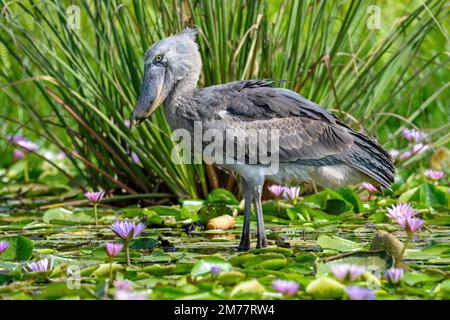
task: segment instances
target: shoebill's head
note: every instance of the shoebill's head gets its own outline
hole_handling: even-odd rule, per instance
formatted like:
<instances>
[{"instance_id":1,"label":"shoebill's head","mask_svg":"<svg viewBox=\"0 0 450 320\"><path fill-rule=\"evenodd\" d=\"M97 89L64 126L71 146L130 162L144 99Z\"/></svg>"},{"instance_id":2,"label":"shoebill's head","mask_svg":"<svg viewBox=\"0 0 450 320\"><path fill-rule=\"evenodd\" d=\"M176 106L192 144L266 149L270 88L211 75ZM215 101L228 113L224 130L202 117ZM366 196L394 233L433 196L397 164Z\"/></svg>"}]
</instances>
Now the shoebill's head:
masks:
<instances>
[{"instance_id":1,"label":"shoebill's head","mask_svg":"<svg viewBox=\"0 0 450 320\"><path fill-rule=\"evenodd\" d=\"M150 116L164 101L172 90L182 90L188 87L195 87L201 71L201 59L197 44L195 41L198 30L187 28L181 33L165 38L151 46L146 52L144 58L144 73L141 87L138 99L132 117L133 122L138 124Z\"/></svg>"}]
</instances>

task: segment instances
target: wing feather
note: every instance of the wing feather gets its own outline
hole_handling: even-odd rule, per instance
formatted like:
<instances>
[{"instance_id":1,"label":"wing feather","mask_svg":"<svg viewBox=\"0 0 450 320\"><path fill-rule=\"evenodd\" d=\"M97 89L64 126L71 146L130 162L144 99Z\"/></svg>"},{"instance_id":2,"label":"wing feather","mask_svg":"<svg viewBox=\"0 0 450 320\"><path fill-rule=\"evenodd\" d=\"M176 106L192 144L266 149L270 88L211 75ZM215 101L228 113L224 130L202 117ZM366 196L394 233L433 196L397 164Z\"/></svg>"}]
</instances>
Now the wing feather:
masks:
<instances>
[{"instance_id":1,"label":"wing feather","mask_svg":"<svg viewBox=\"0 0 450 320\"><path fill-rule=\"evenodd\" d=\"M271 81L251 81L239 81L208 88L211 96L220 91L221 104L219 108L223 111L219 119L215 118L205 124L205 130L209 127L240 130L245 133L250 130L275 129L279 131L279 162L295 162L314 165L347 164L364 173L386 187L393 182L395 170L392 160L388 153L375 142L362 134L356 132L347 126L323 108L292 91L286 89L271 87Z\"/></svg>"}]
</instances>

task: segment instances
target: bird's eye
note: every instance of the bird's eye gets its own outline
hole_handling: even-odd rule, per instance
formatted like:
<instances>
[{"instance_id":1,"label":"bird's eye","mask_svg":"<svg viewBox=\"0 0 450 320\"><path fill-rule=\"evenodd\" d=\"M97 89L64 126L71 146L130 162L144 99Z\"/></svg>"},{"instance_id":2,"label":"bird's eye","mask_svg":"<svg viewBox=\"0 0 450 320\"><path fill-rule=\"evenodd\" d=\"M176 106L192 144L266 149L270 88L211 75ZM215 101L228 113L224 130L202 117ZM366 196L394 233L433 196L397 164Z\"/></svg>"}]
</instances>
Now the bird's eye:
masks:
<instances>
[{"instance_id":1,"label":"bird's eye","mask_svg":"<svg viewBox=\"0 0 450 320\"><path fill-rule=\"evenodd\" d=\"M155 55L154 61L157 62L161 62L163 58L163 56L161 55L157 55L156 57Z\"/></svg>"}]
</instances>

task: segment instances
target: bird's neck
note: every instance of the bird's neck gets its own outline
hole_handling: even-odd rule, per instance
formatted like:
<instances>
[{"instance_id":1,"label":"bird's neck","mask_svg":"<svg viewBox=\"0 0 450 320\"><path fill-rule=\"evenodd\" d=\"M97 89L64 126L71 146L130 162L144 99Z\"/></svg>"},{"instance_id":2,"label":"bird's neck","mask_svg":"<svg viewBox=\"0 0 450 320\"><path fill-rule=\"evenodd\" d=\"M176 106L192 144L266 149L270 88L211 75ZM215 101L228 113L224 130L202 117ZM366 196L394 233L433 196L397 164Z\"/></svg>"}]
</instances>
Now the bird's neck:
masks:
<instances>
[{"instance_id":1,"label":"bird's neck","mask_svg":"<svg viewBox=\"0 0 450 320\"><path fill-rule=\"evenodd\" d=\"M172 90L170 94L171 94L173 98L176 98L181 97L185 95L189 95L196 89L199 76L194 74L190 76L189 76L178 81L177 81Z\"/></svg>"},{"instance_id":2,"label":"bird's neck","mask_svg":"<svg viewBox=\"0 0 450 320\"><path fill-rule=\"evenodd\" d=\"M166 99L164 103L164 111L166 118L173 129L179 127L179 119L177 119L180 114L180 108L183 109L188 103L188 101L192 96L197 86L198 76L190 76L192 77L185 78L181 80L176 83Z\"/></svg>"}]
</instances>

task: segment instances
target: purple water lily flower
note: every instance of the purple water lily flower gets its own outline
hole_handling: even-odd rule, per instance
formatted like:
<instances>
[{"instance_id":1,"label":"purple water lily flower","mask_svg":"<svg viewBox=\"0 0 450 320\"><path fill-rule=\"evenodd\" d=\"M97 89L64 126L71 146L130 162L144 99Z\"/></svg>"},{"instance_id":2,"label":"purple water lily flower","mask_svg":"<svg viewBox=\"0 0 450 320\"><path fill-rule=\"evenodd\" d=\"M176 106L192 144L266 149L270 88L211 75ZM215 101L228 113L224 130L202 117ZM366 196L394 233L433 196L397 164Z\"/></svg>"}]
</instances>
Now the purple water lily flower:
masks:
<instances>
[{"instance_id":1,"label":"purple water lily flower","mask_svg":"<svg viewBox=\"0 0 450 320\"><path fill-rule=\"evenodd\" d=\"M131 289L132 287L132 283L130 281L126 280L116 280L114 283L114 287L118 290L122 290L127 291Z\"/></svg>"},{"instance_id":2,"label":"purple water lily flower","mask_svg":"<svg viewBox=\"0 0 450 320\"><path fill-rule=\"evenodd\" d=\"M7 139L8 139L9 142L16 142L24 140L26 140L23 136L19 135L9 135Z\"/></svg>"},{"instance_id":3,"label":"purple water lily flower","mask_svg":"<svg viewBox=\"0 0 450 320\"><path fill-rule=\"evenodd\" d=\"M31 151L31 152L35 151L40 147L35 143L34 143L28 140L23 139L23 140L16 141L15 143L27 151Z\"/></svg>"},{"instance_id":4,"label":"purple water lily flower","mask_svg":"<svg viewBox=\"0 0 450 320\"><path fill-rule=\"evenodd\" d=\"M404 136L406 140L411 141L417 142L425 138L426 136L426 134L420 131L413 129L409 129L405 128L403 131L403 136Z\"/></svg>"},{"instance_id":5,"label":"purple water lily flower","mask_svg":"<svg viewBox=\"0 0 450 320\"><path fill-rule=\"evenodd\" d=\"M373 185L371 183L363 182L361 185L361 187L365 189L370 193L378 192L378 189Z\"/></svg>"},{"instance_id":6,"label":"purple water lily flower","mask_svg":"<svg viewBox=\"0 0 450 320\"><path fill-rule=\"evenodd\" d=\"M62 160L66 158L67 156L67 154L65 152L61 151L62 152L58 152L56 156L57 161L58 160Z\"/></svg>"},{"instance_id":7,"label":"purple water lily flower","mask_svg":"<svg viewBox=\"0 0 450 320\"><path fill-rule=\"evenodd\" d=\"M85 197L93 204L94 210L95 223L96 227L98 225L98 221L97 208L98 205L104 196L105 194L105 192L87 192L86 194L85 192Z\"/></svg>"},{"instance_id":8,"label":"purple water lily flower","mask_svg":"<svg viewBox=\"0 0 450 320\"><path fill-rule=\"evenodd\" d=\"M286 296L291 296L295 294L298 290L299 289L299 285L297 282L285 280L274 280L272 283L272 287L278 292Z\"/></svg>"},{"instance_id":9,"label":"purple water lily flower","mask_svg":"<svg viewBox=\"0 0 450 320\"><path fill-rule=\"evenodd\" d=\"M119 244L108 242L109 243L105 243L105 247L107 254L110 258L117 257L121 251L123 247L123 245L121 244Z\"/></svg>"},{"instance_id":10,"label":"purple water lily flower","mask_svg":"<svg viewBox=\"0 0 450 320\"><path fill-rule=\"evenodd\" d=\"M114 288L115 286L116 290L114 294L114 299L117 300L146 300L148 295L147 293L134 291L132 289L132 284L130 281L124 280L116 280L114 283Z\"/></svg>"},{"instance_id":11,"label":"purple water lily flower","mask_svg":"<svg viewBox=\"0 0 450 320\"><path fill-rule=\"evenodd\" d=\"M337 264L331 266L331 270L336 278L340 280L341 281L354 281L358 279L365 271L365 268L361 266L349 264Z\"/></svg>"},{"instance_id":12,"label":"purple water lily flower","mask_svg":"<svg viewBox=\"0 0 450 320\"><path fill-rule=\"evenodd\" d=\"M396 221L401 227L404 230L408 233L413 233L420 229L424 225L424 220L417 218L413 217L418 214L418 211L413 208L410 204L400 203L400 204L391 206L393 208L387 208L388 213L386 215L390 218Z\"/></svg>"},{"instance_id":13,"label":"purple water lily flower","mask_svg":"<svg viewBox=\"0 0 450 320\"><path fill-rule=\"evenodd\" d=\"M136 153L135 152L131 152L131 157L134 163L138 165L142 164L141 163L140 159Z\"/></svg>"},{"instance_id":14,"label":"purple water lily flower","mask_svg":"<svg viewBox=\"0 0 450 320\"><path fill-rule=\"evenodd\" d=\"M137 223L129 220L118 220L111 223L111 230L119 237L124 241L125 245L125 252L127 261L127 265L130 266L131 264L131 260L129 252L129 242L139 236L145 228L145 224L141 222Z\"/></svg>"},{"instance_id":15,"label":"purple water lily flower","mask_svg":"<svg viewBox=\"0 0 450 320\"><path fill-rule=\"evenodd\" d=\"M86 191L85 196L91 203L97 204L101 201L105 194L105 192L87 192Z\"/></svg>"},{"instance_id":16,"label":"purple water lily flower","mask_svg":"<svg viewBox=\"0 0 450 320\"><path fill-rule=\"evenodd\" d=\"M13 153L13 158L14 160L18 160L24 158L26 154L24 151L17 149L15 149Z\"/></svg>"},{"instance_id":17,"label":"purple water lily flower","mask_svg":"<svg viewBox=\"0 0 450 320\"><path fill-rule=\"evenodd\" d=\"M9 242L5 240L1 241L0 242L0 254L1 254L7 250L9 246Z\"/></svg>"},{"instance_id":18,"label":"purple water lily flower","mask_svg":"<svg viewBox=\"0 0 450 320\"><path fill-rule=\"evenodd\" d=\"M367 288L363 288L356 286L349 286L347 287L346 288L346 292L350 300L374 300L375 298L375 293L371 290Z\"/></svg>"},{"instance_id":19,"label":"purple water lily flower","mask_svg":"<svg viewBox=\"0 0 450 320\"><path fill-rule=\"evenodd\" d=\"M412 149L412 153L417 153L419 154L425 151L429 148L429 146L422 143L418 143L420 144L415 144Z\"/></svg>"},{"instance_id":20,"label":"purple water lily flower","mask_svg":"<svg viewBox=\"0 0 450 320\"><path fill-rule=\"evenodd\" d=\"M285 186L277 185L272 185L268 187L269 191L277 198L280 198L283 194L286 189L286 187Z\"/></svg>"},{"instance_id":21,"label":"purple water lily flower","mask_svg":"<svg viewBox=\"0 0 450 320\"><path fill-rule=\"evenodd\" d=\"M419 218L405 217L401 217L396 220L399 225L400 225L402 229L408 233L414 233L420 229L424 225L425 221Z\"/></svg>"},{"instance_id":22,"label":"purple water lily flower","mask_svg":"<svg viewBox=\"0 0 450 320\"><path fill-rule=\"evenodd\" d=\"M28 272L50 272L53 268L53 263L52 259L49 259L45 258L35 262L31 262L27 264L24 268L25 271Z\"/></svg>"},{"instance_id":23,"label":"purple water lily flower","mask_svg":"<svg viewBox=\"0 0 450 320\"><path fill-rule=\"evenodd\" d=\"M23 137L18 135L14 136L10 136L9 135L8 140L16 145L21 147L21 149L18 149L14 150L14 160L17 160L22 158L25 157L26 153L36 151L39 147L38 145Z\"/></svg>"},{"instance_id":24,"label":"purple water lily flower","mask_svg":"<svg viewBox=\"0 0 450 320\"><path fill-rule=\"evenodd\" d=\"M431 178L433 180L438 180L444 177L445 175L445 173L441 171L433 170L426 170L424 173L425 176Z\"/></svg>"},{"instance_id":25,"label":"purple water lily flower","mask_svg":"<svg viewBox=\"0 0 450 320\"><path fill-rule=\"evenodd\" d=\"M405 128L402 131L403 137L407 140L409 141L412 140L412 134L411 136L412 131L411 129Z\"/></svg>"},{"instance_id":26,"label":"purple water lily flower","mask_svg":"<svg viewBox=\"0 0 450 320\"><path fill-rule=\"evenodd\" d=\"M388 212L386 215L390 218L394 220L397 220L398 218L407 217L412 217L418 214L418 211L413 208L411 204L405 203L400 203L396 205L394 205L390 208L386 208Z\"/></svg>"},{"instance_id":27,"label":"purple water lily flower","mask_svg":"<svg viewBox=\"0 0 450 320\"><path fill-rule=\"evenodd\" d=\"M139 292L128 290L116 290L114 295L114 299L117 300L146 300L148 296L148 294L143 292Z\"/></svg>"},{"instance_id":28,"label":"purple water lily flower","mask_svg":"<svg viewBox=\"0 0 450 320\"><path fill-rule=\"evenodd\" d=\"M108 255L110 259L109 260L110 264L109 265L109 280L111 284L113 280L113 258L118 256L121 251L123 247L123 245L122 244L118 244L109 242L104 244L107 254Z\"/></svg>"},{"instance_id":29,"label":"purple water lily flower","mask_svg":"<svg viewBox=\"0 0 450 320\"><path fill-rule=\"evenodd\" d=\"M215 277L220 273L221 269L221 267L217 265L213 265L210 270L213 277Z\"/></svg>"},{"instance_id":30,"label":"purple water lily flower","mask_svg":"<svg viewBox=\"0 0 450 320\"><path fill-rule=\"evenodd\" d=\"M402 279L404 274L404 270L399 268L391 268L385 271L385 279L390 283L395 285L395 284L399 283Z\"/></svg>"},{"instance_id":31,"label":"purple water lily flower","mask_svg":"<svg viewBox=\"0 0 450 320\"><path fill-rule=\"evenodd\" d=\"M286 187L283 194L283 197L288 200L295 202L298 198L300 194L300 187Z\"/></svg>"},{"instance_id":32,"label":"purple water lily flower","mask_svg":"<svg viewBox=\"0 0 450 320\"><path fill-rule=\"evenodd\" d=\"M144 223L140 222L136 224L135 222L127 220L118 220L113 222L112 223L111 228L112 230L115 234L126 242L128 242L133 239L139 236L139 235L145 228L146 227Z\"/></svg>"},{"instance_id":33,"label":"purple water lily flower","mask_svg":"<svg viewBox=\"0 0 450 320\"><path fill-rule=\"evenodd\" d=\"M130 120L124 120L123 123L124 124L126 128L131 128L131 124L132 125Z\"/></svg>"},{"instance_id":34,"label":"purple water lily flower","mask_svg":"<svg viewBox=\"0 0 450 320\"><path fill-rule=\"evenodd\" d=\"M406 160L408 158L412 156L412 152L411 151L407 151L403 153L399 156L399 160Z\"/></svg>"},{"instance_id":35,"label":"purple water lily flower","mask_svg":"<svg viewBox=\"0 0 450 320\"><path fill-rule=\"evenodd\" d=\"M418 214L418 211L412 208L411 204L400 203L400 204L391 206L393 208L387 208L388 213L386 215L390 218L397 222L400 226L407 234L407 239L400 254L401 259L402 259L408 245L412 238L412 234L420 229L424 225L425 221L419 218L414 217Z\"/></svg>"}]
</instances>

